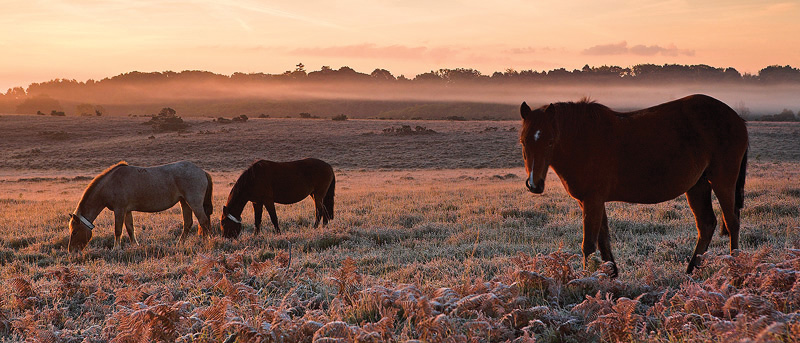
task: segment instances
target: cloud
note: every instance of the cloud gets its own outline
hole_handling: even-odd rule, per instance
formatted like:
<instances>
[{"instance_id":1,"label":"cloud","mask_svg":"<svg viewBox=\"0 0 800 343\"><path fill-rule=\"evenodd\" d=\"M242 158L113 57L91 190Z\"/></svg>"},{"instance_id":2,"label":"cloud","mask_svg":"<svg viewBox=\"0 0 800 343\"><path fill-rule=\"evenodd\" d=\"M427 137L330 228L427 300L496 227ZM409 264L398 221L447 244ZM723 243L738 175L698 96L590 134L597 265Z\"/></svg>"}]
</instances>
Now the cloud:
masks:
<instances>
[{"instance_id":1,"label":"cloud","mask_svg":"<svg viewBox=\"0 0 800 343\"><path fill-rule=\"evenodd\" d=\"M584 50L582 53L585 55L615 55L626 54L628 53L627 42L624 41L616 44L597 45Z\"/></svg>"},{"instance_id":2,"label":"cloud","mask_svg":"<svg viewBox=\"0 0 800 343\"><path fill-rule=\"evenodd\" d=\"M455 49L444 47L431 48L418 46L412 47L401 45L380 46L369 43L367 44L323 47L303 48L298 48L291 51L292 54L333 57L368 58L391 59L427 58L442 59L458 53Z\"/></svg>"},{"instance_id":3,"label":"cloud","mask_svg":"<svg viewBox=\"0 0 800 343\"><path fill-rule=\"evenodd\" d=\"M649 56L659 55L666 56L677 56L681 55L690 56L694 56L694 50L677 48L674 44L664 47L657 45L644 45L640 44L629 47L626 41L621 41L623 42L601 45L597 45L583 50L582 54L587 55L599 56L604 55L626 55Z\"/></svg>"}]
</instances>

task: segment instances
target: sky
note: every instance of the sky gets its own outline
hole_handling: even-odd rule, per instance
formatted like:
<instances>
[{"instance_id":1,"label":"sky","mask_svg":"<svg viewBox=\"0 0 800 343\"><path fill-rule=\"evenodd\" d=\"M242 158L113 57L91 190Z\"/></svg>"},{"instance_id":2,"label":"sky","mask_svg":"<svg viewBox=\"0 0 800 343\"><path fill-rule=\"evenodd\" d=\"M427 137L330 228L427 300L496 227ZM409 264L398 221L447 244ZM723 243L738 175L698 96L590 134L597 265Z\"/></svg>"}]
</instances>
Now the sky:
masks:
<instances>
[{"instance_id":1,"label":"sky","mask_svg":"<svg viewBox=\"0 0 800 343\"><path fill-rule=\"evenodd\" d=\"M598 1L594 0L561 1L411 0L344 0L330 1L312 0L234 1L218 0L0 0L0 90L56 79L97 80L132 71L203 70L222 74L263 72L277 75L303 63L309 71L347 66L366 74L379 67L407 77L442 68L472 68L487 74L508 69L525 70L579 69L586 64L591 66L614 65L625 67L643 63L707 64L716 67L732 67L753 74L771 64L800 66L800 1L689 0L685 1L627 0Z\"/></svg>"}]
</instances>

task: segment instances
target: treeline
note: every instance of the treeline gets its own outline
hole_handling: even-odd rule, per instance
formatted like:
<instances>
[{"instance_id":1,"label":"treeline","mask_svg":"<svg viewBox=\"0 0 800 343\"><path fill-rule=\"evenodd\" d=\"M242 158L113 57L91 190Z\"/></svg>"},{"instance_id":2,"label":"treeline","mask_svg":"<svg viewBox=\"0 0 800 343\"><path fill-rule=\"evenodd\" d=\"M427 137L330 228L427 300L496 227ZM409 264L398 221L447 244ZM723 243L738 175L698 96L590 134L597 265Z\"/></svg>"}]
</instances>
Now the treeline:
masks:
<instances>
[{"instance_id":1,"label":"treeline","mask_svg":"<svg viewBox=\"0 0 800 343\"><path fill-rule=\"evenodd\" d=\"M410 78L403 75L396 76L386 69L376 69L369 74L358 72L348 67L335 69L325 66L316 71L307 71L302 63L292 70L277 74L255 73L238 73L223 75L205 71L130 72L97 81L93 80L82 81L62 79L30 84L27 88L15 87L0 95L0 113L63 113L92 116L105 114L155 113L165 106L181 108L192 115L234 114L268 112L272 115L295 115L300 112L276 113L270 109L312 111L296 101L305 99L315 103L311 108L328 104L320 99L349 100L359 105L336 102L334 108L320 109L320 114L355 114L358 118L361 111L371 111L371 116L418 117L434 111L442 112L441 119L465 111L474 111L477 118L479 112L488 109L462 100L444 99L442 103L458 103L460 107L431 105L431 101L404 101L395 99L385 108L387 98L377 104L371 96L378 94L406 93L429 94L439 89L457 89L461 87L493 85L525 86L576 85L631 86L661 86L669 84L710 84L755 85L800 84L800 70L790 66L769 66L760 70L757 74L741 73L733 68L717 68L706 65L642 64L624 68L616 66L585 67L569 71L563 68L546 71L524 70L519 71L510 69L488 75L469 68L441 69L420 74ZM506 106L490 106L492 111L506 117L514 110ZM352 88L351 94L342 97L343 90ZM273 107L255 107L266 102ZM236 108L251 111L235 113ZM294 92L287 96L286 89ZM477 103L486 100L473 100Z\"/></svg>"},{"instance_id":2,"label":"treeline","mask_svg":"<svg viewBox=\"0 0 800 343\"><path fill-rule=\"evenodd\" d=\"M741 73L734 68L717 68L706 65L648 64L641 64L626 68L615 66L590 67L586 65L581 69L568 70L561 68L548 71L525 70L519 71L511 69L486 75L477 70L469 68L441 69L420 74L412 78L402 75L396 76L386 69L376 69L369 74L358 72L346 66L336 70L324 65L319 71L306 72L303 64L298 64L297 69L279 74L253 73L235 73L229 76L203 71L130 72L97 81L91 79L84 82L74 80L58 79L40 83L32 83L27 88L19 87L11 88L3 95L7 97L33 96L43 94L49 94L77 88L89 89L113 86L176 82L180 81L249 84L255 82L280 83L292 83L321 81L394 82L399 84L483 82L492 83L521 82L543 82L605 83L630 84L659 82L692 83L732 82L737 83L762 84L800 83L800 70L789 65L785 66L774 65L761 69L757 74Z\"/></svg>"}]
</instances>

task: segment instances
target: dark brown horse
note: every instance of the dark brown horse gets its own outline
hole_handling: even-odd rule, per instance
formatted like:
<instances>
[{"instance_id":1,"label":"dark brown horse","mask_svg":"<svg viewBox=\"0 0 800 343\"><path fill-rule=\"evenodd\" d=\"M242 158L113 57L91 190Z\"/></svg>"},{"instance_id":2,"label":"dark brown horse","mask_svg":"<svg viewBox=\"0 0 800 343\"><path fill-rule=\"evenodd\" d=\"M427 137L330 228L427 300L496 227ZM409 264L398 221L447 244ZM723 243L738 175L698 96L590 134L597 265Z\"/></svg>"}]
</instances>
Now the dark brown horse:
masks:
<instances>
[{"instance_id":1,"label":"dark brown horse","mask_svg":"<svg viewBox=\"0 0 800 343\"><path fill-rule=\"evenodd\" d=\"M548 166L552 168L569 194L578 201L583 213L583 236L582 251L585 261L599 247L603 261L615 261L611 252L605 203L611 201L652 204L669 200L685 193L696 221L698 240L686 272L691 273L698 263L697 255L705 252L713 235L716 220L711 201L712 189L720 204L723 218L721 234L730 234L730 250L737 249L740 225L739 214L743 201L748 143L748 135L745 123L730 107L706 95L693 95L653 107L628 113L618 113L602 105L586 100L575 103L553 103L532 111L525 102L521 105L522 127L520 134L527 177L526 186L533 193L543 193ZM614 263L613 277L618 273Z\"/></svg>"},{"instance_id":2,"label":"dark brown horse","mask_svg":"<svg viewBox=\"0 0 800 343\"><path fill-rule=\"evenodd\" d=\"M221 222L224 237L235 238L239 236L241 229L241 214L247 202L253 202L255 222L254 235L259 234L263 210L262 207L266 207L276 232L280 232L274 203L291 204L301 201L310 195L314 200L316 211L316 217L315 228L319 225L320 219L325 224L334 217L334 203L335 179L333 168L327 163L317 159L310 158L301 160L288 162L276 162L261 160L254 163L242 173L231 190L227 203L223 208Z\"/></svg>"}]
</instances>

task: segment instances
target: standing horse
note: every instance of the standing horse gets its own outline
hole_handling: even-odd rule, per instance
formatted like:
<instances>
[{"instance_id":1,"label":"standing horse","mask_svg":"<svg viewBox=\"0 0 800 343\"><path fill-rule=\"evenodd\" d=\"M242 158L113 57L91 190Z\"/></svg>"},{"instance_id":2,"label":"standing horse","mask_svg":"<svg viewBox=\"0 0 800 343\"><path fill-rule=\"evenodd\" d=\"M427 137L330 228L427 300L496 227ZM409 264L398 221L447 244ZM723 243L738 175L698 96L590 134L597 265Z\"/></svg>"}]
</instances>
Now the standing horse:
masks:
<instances>
[{"instance_id":1,"label":"standing horse","mask_svg":"<svg viewBox=\"0 0 800 343\"><path fill-rule=\"evenodd\" d=\"M159 212L170 208L180 201L183 214L184 224L181 239L185 239L192 224L192 212L198 218L198 233L204 235L210 228L210 216L213 210L211 197L213 185L211 176L193 163L185 161L153 167L146 168L131 166L123 161L110 167L94 178L84 192L78 205L69 222L70 237L68 248L70 252L82 250L87 246L92 237L92 230L96 227L92 223L103 209L108 208L114 212L115 222L115 248L120 246L123 222L132 243L138 244L133 226L132 211L149 212Z\"/></svg>"},{"instance_id":2,"label":"standing horse","mask_svg":"<svg viewBox=\"0 0 800 343\"><path fill-rule=\"evenodd\" d=\"M314 200L316 212L316 220L314 227L318 226L321 218L324 226L334 217L334 205L335 179L333 168L327 163L317 159L309 158L301 160L288 162L275 162L263 160L257 161L242 173L231 190L227 203L223 208L221 219L221 225L224 237L235 238L239 236L241 229L241 214L247 202L253 202L255 222L254 235L259 234L263 208L266 207L276 232L280 232L274 203L285 204L291 204L301 201L310 195Z\"/></svg>"},{"instance_id":3,"label":"standing horse","mask_svg":"<svg viewBox=\"0 0 800 343\"><path fill-rule=\"evenodd\" d=\"M696 222L698 239L686 272L691 273L698 263L697 256L707 250L716 225L711 198L712 189L720 204L723 218L721 235L730 234L730 250L738 249L740 221L739 215L743 202L748 143L748 135L745 123L730 107L706 95L693 95L653 107L627 113L618 113L605 106L586 100L575 103L554 103L532 111L524 101L521 107L522 127L520 134L527 177L526 186L533 193L542 194L548 166L552 168L569 194L578 201L583 213L583 234L582 251L585 265L588 257L599 246L602 260L615 262L611 251L605 202L616 201L651 204L666 201L685 193ZM617 276L617 266L613 264L613 276Z\"/></svg>"}]
</instances>

